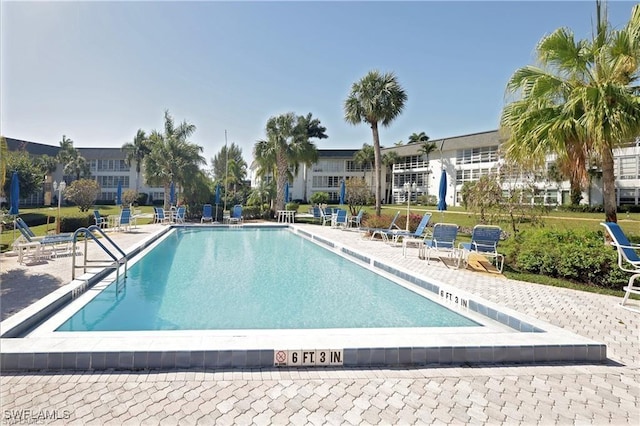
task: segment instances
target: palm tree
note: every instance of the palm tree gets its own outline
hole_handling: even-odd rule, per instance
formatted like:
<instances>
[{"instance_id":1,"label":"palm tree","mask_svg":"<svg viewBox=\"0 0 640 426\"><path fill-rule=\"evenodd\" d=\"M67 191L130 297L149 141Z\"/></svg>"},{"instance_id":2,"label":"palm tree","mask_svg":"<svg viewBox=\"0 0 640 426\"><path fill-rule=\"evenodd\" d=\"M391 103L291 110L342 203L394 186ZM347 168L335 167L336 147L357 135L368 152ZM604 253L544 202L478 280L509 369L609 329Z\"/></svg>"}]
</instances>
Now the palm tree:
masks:
<instances>
[{"instance_id":1,"label":"palm tree","mask_svg":"<svg viewBox=\"0 0 640 426\"><path fill-rule=\"evenodd\" d=\"M425 143L429 141L430 139L423 130L422 132L418 133L412 133L409 137L408 143L410 144L415 143Z\"/></svg>"},{"instance_id":2,"label":"palm tree","mask_svg":"<svg viewBox=\"0 0 640 426\"><path fill-rule=\"evenodd\" d=\"M144 161L147 181L164 186L164 205L167 209L169 205L169 188L172 181L177 185L183 185L191 178L197 175L199 169L198 165L206 164L206 160L201 155L203 148L188 141L189 137L195 132L196 126L185 121L176 127L173 119L167 109L164 116L165 120L163 133L154 129L149 138L149 152Z\"/></svg>"},{"instance_id":3,"label":"palm tree","mask_svg":"<svg viewBox=\"0 0 640 426\"><path fill-rule=\"evenodd\" d=\"M276 210L283 210L285 205L284 194L285 183L292 177L293 173L297 173L300 163L310 165L317 160L317 150L315 144L308 139L313 138L326 138L326 128L321 125L319 119L314 119L310 113L306 116L296 116L293 112L273 117L267 121L266 129L267 139L258 141L254 147L254 155L260 167L264 170L270 169L275 171L276 185L276 201L275 206Z\"/></svg>"},{"instance_id":4,"label":"palm tree","mask_svg":"<svg viewBox=\"0 0 640 426\"><path fill-rule=\"evenodd\" d=\"M429 175L431 172L430 167L430 160L429 158L431 153L437 149L436 144L432 142L428 142L429 138L423 131L417 136L419 136L416 142L422 143L418 153L423 156L426 163L427 169L425 181L425 192L428 197L429 194ZM414 133L412 136L416 134Z\"/></svg>"},{"instance_id":5,"label":"palm tree","mask_svg":"<svg viewBox=\"0 0 640 426\"><path fill-rule=\"evenodd\" d=\"M125 154L125 161L130 168L134 161L136 165L136 193L139 193L139 185L141 169L145 157L149 152L148 141L144 130L140 129L139 128L132 142L124 143L121 149Z\"/></svg>"},{"instance_id":6,"label":"palm tree","mask_svg":"<svg viewBox=\"0 0 640 426\"><path fill-rule=\"evenodd\" d=\"M506 138L506 155L515 160L541 163L547 154L555 153L572 167L577 175L585 176L587 160L592 155L601 161L605 217L607 221L617 222L613 150L640 134L640 90L637 83L640 60L640 4L633 7L630 20L620 31L611 29L606 17L606 8L596 1L596 27L591 40L575 40L572 30L561 28L543 38L537 46L538 60L542 67L528 66L515 71L507 86L508 92L521 97L505 107L501 117L501 127Z\"/></svg>"},{"instance_id":7,"label":"palm tree","mask_svg":"<svg viewBox=\"0 0 640 426\"><path fill-rule=\"evenodd\" d=\"M65 155L66 161L64 165L64 174L67 175L74 176L76 181L83 177L90 177L91 174L90 170L90 166L86 159L82 156L78 150L74 149L73 151L68 151Z\"/></svg>"},{"instance_id":8,"label":"palm tree","mask_svg":"<svg viewBox=\"0 0 640 426\"><path fill-rule=\"evenodd\" d=\"M375 153L374 164L376 184L375 183L376 215L381 215L381 182L382 158L378 127L379 122L386 127L403 111L407 96L405 92L398 82L396 76L392 73L382 74L376 70L370 72L357 82L352 85L351 91L344 103L345 120L349 123L354 125L364 122L371 126L373 138L373 144Z\"/></svg>"},{"instance_id":9,"label":"palm tree","mask_svg":"<svg viewBox=\"0 0 640 426\"><path fill-rule=\"evenodd\" d=\"M389 151L382 156L382 162L385 166L385 170L386 176L385 180L387 183L387 188L385 188L385 199L387 203L390 199L391 188L389 188L389 184L393 185L393 165L399 162L400 158L396 151Z\"/></svg>"},{"instance_id":10,"label":"palm tree","mask_svg":"<svg viewBox=\"0 0 640 426\"><path fill-rule=\"evenodd\" d=\"M6 180L7 155L8 153L8 145L4 136L0 136L0 188L4 188Z\"/></svg>"},{"instance_id":11,"label":"palm tree","mask_svg":"<svg viewBox=\"0 0 640 426\"><path fill-rule=\"evenodd\" d=\"M364 143L361 150L357 151L353 156L354 162L363 168L363 178L366 177L367 170L372 170L375 160L375 150L373 145L368 144ZM373 183L368 181L369 189L373 188Z\"/></svg>"}]
</instances>

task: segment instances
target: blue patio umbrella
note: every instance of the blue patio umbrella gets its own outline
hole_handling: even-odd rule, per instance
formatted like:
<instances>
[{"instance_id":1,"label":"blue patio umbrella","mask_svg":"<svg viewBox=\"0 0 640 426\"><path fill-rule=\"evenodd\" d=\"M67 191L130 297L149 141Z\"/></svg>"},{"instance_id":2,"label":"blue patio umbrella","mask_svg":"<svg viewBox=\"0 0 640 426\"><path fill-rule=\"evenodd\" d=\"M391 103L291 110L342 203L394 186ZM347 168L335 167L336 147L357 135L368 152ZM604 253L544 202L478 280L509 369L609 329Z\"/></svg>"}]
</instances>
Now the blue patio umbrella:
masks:
<instances>
[{"instance_id":1,"label":"blue patio umbrella","mask_svg":"<svg viewBox=\"0 0 640 426\"><path fill-rule=\"evenodd\" d=\"M19 199L20 195L19 180L18 174L15 170L12 176L10 188L10 209L8 214L13 215L19 215Z\"/></svg>"},{"instance_id":2,"label":"blue patio umbrella","mask_svg":"<svg viewBox=\"0 0 640 426\"><path fill-rule=\"evenodd\" d=\"M340 187L339 200L339 204L341 205L345 204L346 196L346 185L344 180L341 180Z\"/></svg>"},{"instance_id":3,"label":"blue patio umbrella","mask_svg":"<svg viewBox=\"0 0 640 426\"><path fill-rule=\"evenodd\" d=\"M216 184L215 195L214 204L218 205L219 203L220 205L221 198L220 185L218 184Z\"/></svg>"},{"instance_id":4,"label":"blue patio umbrella","mask_svg":"<svg viewBox=\"0 0 640 426\"><path fill-rule=\"evenodd\" d=\"M118 205L122 205L122 182L120 181L118 181L115 204Z\"/></svg>"},{"instance_id":5,"label":"blue patio umbrella","mask_svg":"<svg viewBox=\"0 0 640 426\"><path fill-rule=\"evenodd\" d=\"M447 209L446 199L447 187L447 178L446 171L443 169L442 171L439 188L437 210L439 211L443 211Z\"/></svg>"},{"instance_id":6,"label":"blue patio umbrella","mask_svg":"<svg viewBox=\"0 0 640 426\"><path fill-rule=\"evenodd\" d=\"M289 200L289 184L288 180L285 184L284 191L284 200L286 204Z\"/></svg>"},{"instance_id":7,"label":"blue patio umbrella","mask_svg":"<svg viewBox=\"0 0 640 426\"><path fill-rule=\"evenodd\" d=\"M176 200L175 185L173 181L171 181L170 188L170 203L171 205L175 205L176 204Z\"/></svg>"}]
</instances>

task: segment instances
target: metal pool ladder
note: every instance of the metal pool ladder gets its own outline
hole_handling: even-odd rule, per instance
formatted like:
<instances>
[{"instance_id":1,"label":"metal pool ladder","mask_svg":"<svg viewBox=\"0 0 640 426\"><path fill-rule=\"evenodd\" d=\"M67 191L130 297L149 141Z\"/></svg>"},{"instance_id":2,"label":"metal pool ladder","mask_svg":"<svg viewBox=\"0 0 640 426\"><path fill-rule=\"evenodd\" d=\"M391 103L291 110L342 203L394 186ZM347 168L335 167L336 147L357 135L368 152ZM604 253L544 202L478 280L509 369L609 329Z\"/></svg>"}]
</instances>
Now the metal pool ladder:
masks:
<instances>
[{"instance_id":1,"label":"metal pool ladder","mask_svg":"<svg viewBox=\"0 0 640 426\"><path fill-rule=\"evenodd\" d=\"M121 266L124 265L124 277L127 278L127 257L123 250L108 236L97 225L92 225L87 228L80 228L75 231L73 237L72 279L75 279L75 273L76 269L82 268L85 274L90 263L96 266L116 270L117 278L119 278ZM92 239L112 260L88 260L88 240ZM76 260L77 252L76 247L80 234L84 235L84 265L76 265ZM110 244L111 249L104 244L96 235L97 232L104 240ZM114 250L119 256L114 254Z\"/></svg>"}]
</instances>

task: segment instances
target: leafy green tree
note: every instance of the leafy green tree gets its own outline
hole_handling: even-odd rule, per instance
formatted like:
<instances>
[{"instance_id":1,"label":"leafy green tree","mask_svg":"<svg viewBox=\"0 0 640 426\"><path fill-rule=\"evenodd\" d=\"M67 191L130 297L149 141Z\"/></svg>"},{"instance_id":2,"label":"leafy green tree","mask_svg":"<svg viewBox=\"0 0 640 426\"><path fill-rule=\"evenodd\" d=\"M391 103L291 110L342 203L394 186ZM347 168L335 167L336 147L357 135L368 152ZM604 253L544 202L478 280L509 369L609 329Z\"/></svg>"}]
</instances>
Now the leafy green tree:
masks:
<instances>
[{"instance_id":1,"label":"leafy green tree","mask_svg":"<svg viewBox=\"0 0 640 426\"><path fill-rule=\"evenodd\" d=\"M237 176L239 180L244 180L246 177L246 172L247 164L243 157L242 148L234 143L231 143L230 145L222 147L218 153L211 159L212 169L212 173L215 180L223 181L228 170L227 161L233 161L242 168L245 168L245 176Z\"/></svg>"},{"instance_id":2,"label":"leafy green tree","mask_svg":"<svg viewBox=\"0 0 640 426\"><path fill-rule=\"evenodd\" d=\"M6 140L4 136L0 136L0 188L4 188L5 182L6 182L7 162L8 146Z\"/></svg>"},{"instance_id":3,"label":"leafy green tree","mask_svg":"<svg viewBox=\"0 0 640 426\"><path fill-rule=\"evenodd\" d=\"M63 166L63 171L66 176L73 176L76 180L82 177L91 177L90 166L86 160L74 146L74 142L70 139L63 135L62 139L59 143L61 148L57 155L57 159Z\"/></svg>"},{"instance_id":4,"label":"leafy green tree","mask_svg":"<svg viewBox=\"0 0 640 426\"><path fill-rule=\"evenodd\" d=\"M367 204L372 197L372 193L364 178L351 177L347 179L345 183L346 201L349 206L350 212L353 215L357 214L360 209Z\"/></svg>"},{"instance_id":5,"label":"leafy green tree","mask_svg":"<svg viewBox=\"0 0 640 426\"><path fill-rule=\"evenodd\" d=\"M202 147L189 142L188 138L196 131L196 126L184 121L176 127L168 109L164 115L164 131L153 130L149 138L149 152L144 159L146 179L150 183L164 186L164 207L169 208L169 189L172 181L177 185L185 186L189 179L195 178L199 172L199 166L206 163L205 159L201 156Z\"/></svg>"},{"instance_id":6,"label":"leafy green tree","mask_svg":"<svg viewBox=\"0 0 640 426\"><path fill-rule=\"evenodd\" d=\"M640 134L640 91L637 84L640 61L640 5L634 6L628 23L620 30L613 30L607 20L606 7L596 1L596 27L590 40L575 40L573 32L566 28L561 28L544 37L537 46L538 66L526 66L516 71L507 84L507 93L517 98L503 109L500 122L505 139L506 157L515 161L541 164L547 154L554 153L579 176L585 176L588 159L593 155L601 160L605 216L606 221L617 222L613 150Z\"/></svg>"},{"instance_id":7,"label":"leafy green tree","mask_svg":"<svg viewBox=\"0 0 640 426\"><path fill-rule=\"evenodd\" d=\"M480 216L479 223L486 223L490 222L489 217L499 213L500 208L502 201L502 187L495 176L490 176L484 175L478 180L467 186L463 187L464 201L467 207L472 211Z\"/></svg>"},{"instance_id":8,"label":"leafy green tree","mask_svg":"<svg viewBox=\"0 0 640 426\"><path fill-rule=\"evenodd\" d=\"M407 96L404 90L393 73L382 74L376 70L370 72L357 82L352 85L351 91L344 103L344 115L347 122L354 125L365 122L372 128L373 142L375 153L374 165L375 175L375 197L376 201L375 210L378 217L381 212L382 188L381 180L382 164L381 148L378 125L389 126L394 119L403 111Z\"/></svg>"},{"instance_id":9,"label":"leafy green tree","mask_svg":"<svg viewBox=\"0 0 640 426\"><path fill-rule=\"evenodd\" d=\"M148 144L147 136L144 130L138 129L133 141L125 143L121 148L125 155L125 161L130 168L135 161L136 167L136 183L135 187L136 193L139 192L140 178L140 174L144 159L150 151Z\"/></svg>"},{"instance_id":10,"label":"leafy green tree","mask_svg":"<svg viewBox=\"0 0 640 426\"><path fill-rule=\"evenodd\" d=\"M33 160L26 151L8 151L6 155L6 168L4 178L4 184L3 188L4 194L9 194L12 175L14 171L18 171L20 194L20 198L26 198L35 193L41 189L44 181L43 175L43 171L38 163Z\"/></svg>"},{"instance_id":11,"label":"leafy green tree","mask_svg":"<svg viewBox=\"0 0 640 426\"><path fill-rule=\"evenodd\" d=\"M387 183L385 190L385 200L390 200L391 198L392 187L393 177L393 166L400 161L399 155L394 151L389 151L382 156L382 163L385 167L385 172L386 176L385 180Z\"/></svg>"},{"instance_id":12,"label":"leafy green tree","mask_svg":"<svg viewBox=\"0 0 640 426\"><path fill-rule=\"evenodd\" d=\"M81 212L87 211L94 205L97 198L100 193L100 186L94 179L80 179L74 181L66 187L64 194L64 198L76 204L79 208Z\"/></svg>"},{"instance_id":13,"label":"leafy green tree","mask_svg":"<svg viewBox=\"0 0 640 426\"><path fill-rule=\"evenodd\" d=\"M419 133L413 133L409 136L408 141L409 144L417 143L421 143L423 144L429 141L430 139L428 135L423 131Z\"/></svg>"},{"instance_id":14,"label":"leafy green tree","mask_svg":"<svg viewBox=\"0 0 640 426\"><path fill-rule=\"evenodd\" d=\"M267 121L266 130L267 139L258 142L254 147L254 154L260 167L268 167L270 163L275 171L276 185L276 201L275 206L276 210L283 210L285 206L284 193L285 183L297 172L301 164L312 165L318 158L316 146L310 139L320 139L327 138L326 128L322 126L319 119L313 119L311 112L305 116L297 116L292 112L273 117Z\"/></svg>"}]
</instances>

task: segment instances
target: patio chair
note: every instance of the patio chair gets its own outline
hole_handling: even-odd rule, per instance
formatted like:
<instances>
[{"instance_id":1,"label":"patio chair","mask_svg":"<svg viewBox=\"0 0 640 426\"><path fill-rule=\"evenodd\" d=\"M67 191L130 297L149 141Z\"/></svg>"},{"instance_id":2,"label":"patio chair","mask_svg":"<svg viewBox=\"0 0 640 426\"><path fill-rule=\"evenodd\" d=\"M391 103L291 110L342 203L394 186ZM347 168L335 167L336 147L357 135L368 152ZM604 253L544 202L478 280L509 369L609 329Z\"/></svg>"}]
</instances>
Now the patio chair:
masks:
<instances>
[{"instance_id":1,"label":"patio chair","mask_svg":"<svg viewBox=\"0 0 640 426\"><path fill-rule=\"evenodd\" d=\"M108 220L106 217L102 217L99 212L98 210L94 210L94 215L95 225L99 227L100 228L107 228L108 226Z\"/></svg>"},{"instance_id":2,"label":"patio chair","mask_svg":"<svg viewBox=\"0 0 640 426\"><path fill-rule=\"evenodd\" d=\"M498 253L497 248L502 232L500 227L488 225L476 225L473 229L470 243L460 243L459 246L460 253L459 264L462 263L466 266L468 263L470 254L474 253L490 259L494 259L499 272L502 273L504 262L504 255Z\"/></svg>"},{"instance_id":3,"label":"patio chair","mask_svg":"<svg viewBox=\"0 0 640 426\"><path fill-rule=\"evenodd\" d=\"M209 221L213 222L213 208L211 204L207 204L203 205L203 211L201 219L201 224L205 221Z\"/></svg>"},{"instance_id":4,"label":"patio chair","mask_svg":"<svg viewBox=\"0 0 640 426\"><path fill-rule=\"evenodd\" d=\"M629 280L628 285L623 288L626 292L620 306L629 310L640 313L640 309L626 305L631 294L640 294L640 286L635 285L635 281L640 275L640 256L637 254L640 249L640 245L631 243L626 236L618 224L613 222L604 222L600 224L605 227L611 239L611 245L617 249L618 257L618 266L621 270L632 274Z\"/></svg>"},{"instance_id":5,"label":"patio chair","mask_svg":"<svg viewBox=\"0 0 640 426\"><path fill-rule=\"evenodd\" d=\"M185 224L185 221L186 207L182 206L181 206L177 208L175 215L175 223Z\"/></svg>"},{"instance_id":6,"label":"patio chair","mask_svg":"<svg viewBox=\"0 0 640 426\"><path fill-rule=\"evenodd\" d=\"M421 247L419 247L419 258L426 258L428 265L434 252L441 253L446 253L448 257L455 257L455 241L457 237L458 229L458 225L449 223L436 223L433 228L433 231L430 239L424 239ZM442 260L439 253L438 258ZM447 266L446 262L442 261Z\"/></svg>"},{"instance_id":7,"label":"patio chair","mask_svg":"<svg viewBox=\"0 0 640 426\"><path fill-rule=\"evenodd\" d=\"M332 227L341 227L344 229L346 229L348 223L347 218L347 211L343 209L335 209L334 212L334 216L332 220Z\"/></svg>"},{"instance_id":8,"label":"patio chair","mask_svg":"<svg viewBox=\"0 0 640 426\"><path fill-rule=\"evenodd\" d=\"M354 226L359 229L361 227L361 223L364 212L364 211L365 210L361 209L356 216L351 216L348 220L348 227Z\"/></svg>"},{"instance_id":9,"label":"patio chair","mask_svg":"<svg viewBox=\"0 0 640 426\"><path fill-rule=\"evenodd\" d=\"M124 230L131 231L132 219L131 214L131 210L128 208L123 208L121 211L120 216L116 225L116 229L119 230Z\"/></svg>"},{"instance_id":10,"label":"patio chair","mask_svg":"<svg viewBox=\"0 0 640 426\"><path fill-rule=\"evenodd\" d=\"M371 233L370 239L374 239L376 235L380 235L383 240L386 241L386 235L390 232L395 229L400 229L395 223L400 215L400 211L398 211L393 218L388 228L367 228L367 231Z\"/></svg>"},{"instance_id":11,"label":"patio chair","mask_svg":"<svg viewBox=\"0 0 640 426\"><path fill-rule=\"evenodd\" d=\"M163 208L159 207L154 207L155 214L154 217L154 223L159 223L161 224L170 223L171 219L169 216L165 215L165 212Z\"/></svg>"},{"instance_id":12,"label":"patio chair","mask_svg":"<svg viewBox=\"0 0 640 426\"><path fill-rule=\"evenodd\" d=\"M241 205L234 205L234 206L231 211L231 213L229 219L229 223L232 224L241 224L243 221L243 216L242 214L243 210L243 206Z\"/></svg>"},{"instance_id":13,"label":"patio chair","mask_svg":"<svg viewBox=\"0 0 640 426\"><path fill-rule=\"evenodd\" d=\"M393 230L387 233L386 232L386 236L387 242L391 241L395 245L402 237L404 247L404 241L405 239L414 240L418 239L423 240L423 234L429 222L431 217L431 213L425 213L422 218L414 232L403 230Z\"/></svg>"},{"instance_id":14,"label":"patio chair","mask_svg":"<svg viewBox=\"0 0 640 426\"><path fill-rule=\"evenodd\" d=\"M333 209L329 207L322 209L321 207L320 209L322 224L323 226L327 223L331 224L332 219Z\"/></svg>"}]
</instances>

